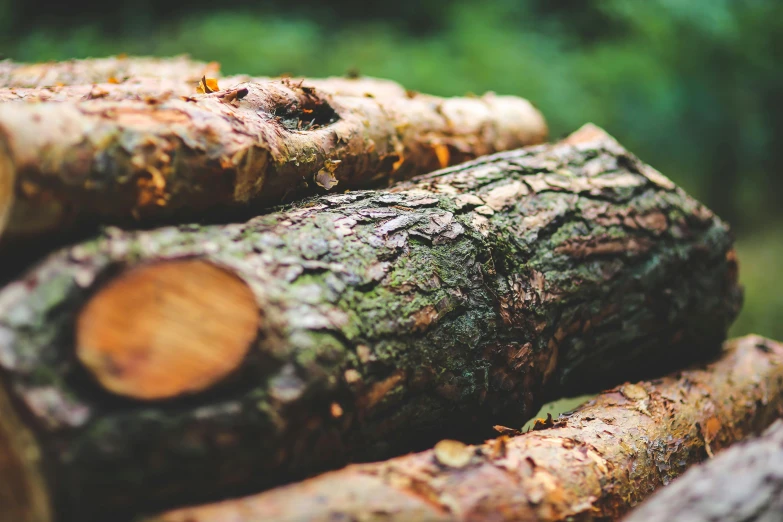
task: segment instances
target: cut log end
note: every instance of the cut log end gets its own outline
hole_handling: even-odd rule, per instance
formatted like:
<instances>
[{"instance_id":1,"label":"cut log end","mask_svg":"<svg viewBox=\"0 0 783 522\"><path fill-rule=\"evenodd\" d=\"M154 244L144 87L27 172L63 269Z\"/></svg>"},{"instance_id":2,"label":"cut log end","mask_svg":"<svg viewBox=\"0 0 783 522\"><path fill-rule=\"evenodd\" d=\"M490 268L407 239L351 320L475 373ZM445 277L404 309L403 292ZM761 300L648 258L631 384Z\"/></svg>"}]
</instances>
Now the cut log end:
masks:
<instances>
[{"instance_id":1,"label":"cut log end","mask_svg":"<svg viewBox=\"0 0 783 522\"><path fill-rule=\"evenodd\" d=\"M78 317L76 331L76 355L104 388L114 393L135 399L148 400L165 399L198 392L210 388L239 367L256 336L260 320L256 298L245 282L230 272L201 260L184 260L157 263L128 270L111 281L88 302Z\"/></svg>"},{"instance_id":2,"label":"cut log end","mask_svg":"<svg viewBox=\"0 0 783 522\"><path fill-rule=\"evenodd\" d=\"M0 235L4 231L8 222L14 198L15 168L10 156L6 151L1 141L0 144Z\"/></svg>"},{"instance_id":3,"label":"cut log end","mask_svg":"<svg viewBox=\"0 0 783 522\"><path fill-rule=\"evenodd\" d=\"M41 451L32 433L18 417L4 388L0 385L0 520L18 522L49 522L53 521L48 489L41 470Z\"/></svg>"}]
</instances>

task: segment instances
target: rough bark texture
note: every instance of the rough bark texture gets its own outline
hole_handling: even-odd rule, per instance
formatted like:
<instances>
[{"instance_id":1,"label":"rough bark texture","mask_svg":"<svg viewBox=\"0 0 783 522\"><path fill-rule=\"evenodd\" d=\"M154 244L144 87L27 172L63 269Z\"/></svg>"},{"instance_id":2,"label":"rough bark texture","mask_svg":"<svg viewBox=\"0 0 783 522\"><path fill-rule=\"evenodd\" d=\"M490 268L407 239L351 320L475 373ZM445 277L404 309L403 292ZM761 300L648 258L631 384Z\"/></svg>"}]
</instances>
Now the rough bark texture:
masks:
<instances>
[{"instance_id":1,"label":"rough bark texture","mask_svg":"<svg viewBox=\"0 0 783 522\"><path fill-rule=\"evenodd\" d=\"M783 412L783 346L752 335L729 344L728 350L719 361L707 367L682 372L655 381L626 384L602 394L588 404L557 419L552 427L511 438L506 437L475 447L469 446L449 452L437 449L384 462L353 466L303 482L243 499L174 511L153 519L157 522L258 522L271 519L280 522L358 520L365 522L528 521L614 520L656 489L681 474L690 464L704 460L708 454L762 429ZM643 520L689 521L693 518L673 516ZM671 515L686 514L672 510Z\"/></svg>"},{"instance_id":2,"label":"rough bark texture","mask_svg":"<svg viewBox=\"0 0 783 522\"><path fill-rule=\"evenodd\" d=\"M59 251L0 293L0 361L6 387L43 449L43 468L57 512L87 520L117 509L199 501L275 484L354 459L375 459L430 445L443 435L481 441L494 423L521 426L549 396L582 393L619 382L635 374L660 372L715 353L740 305L732 241L726 225L655 170L645 165L596 128L586 128L562 143L494 155L384 190L316 197L240 224L202 227L189 225L132 233L110 228L97 239ZM234 272L254 290L261 316L258 336L244 364L228 380L201 394L160 402L130 401L101 390L75 358L73 327L81 308L104 285L136 267L193 257Z\"/></svg>"},{"instance_id":3,"label":"rough bark texture","mask_svg":"<svg viewBox=\"0 0 783 522\"><path fill-rule=\"evenodd\" d=\"M691 469L680 478L654 495L626 518L624 522L665 522L672 521L695 522L777 522L783 519L783 421L779 420L759 438L742 443L723 452L714 459Z\"/></svg>"},{"instance_id":4,"label":"rough bark texture","mask_svg":"<svg viewBox=\"0 0 783 522\"><path fill-rule=\"evenodd\" d=\"M0 169L0 183L14 182L15 196L0 199L0 208L11 207L5 235L16 240L87 223L144 224L175 220L204 220L208 211L216 215L258 214L258 209L314 193L377 186L490 153L544 141L548 132L542 116L526 99L488 94L479 98L441 98L415 94L399 96L385 81L329 79L315 82L286 80L241 83L214 93L181 98L165 94L146 99L125 99L132 85L63 87L80 93L88 88L93 99L55 103L0 103L0 161L13 167ZM138 79L142 90L169 84L169 79ZM96 89L115 93L121 100L104 99L94 93ZM379 96L355 96L363 90Z\"/></svg>"}]
</instances>

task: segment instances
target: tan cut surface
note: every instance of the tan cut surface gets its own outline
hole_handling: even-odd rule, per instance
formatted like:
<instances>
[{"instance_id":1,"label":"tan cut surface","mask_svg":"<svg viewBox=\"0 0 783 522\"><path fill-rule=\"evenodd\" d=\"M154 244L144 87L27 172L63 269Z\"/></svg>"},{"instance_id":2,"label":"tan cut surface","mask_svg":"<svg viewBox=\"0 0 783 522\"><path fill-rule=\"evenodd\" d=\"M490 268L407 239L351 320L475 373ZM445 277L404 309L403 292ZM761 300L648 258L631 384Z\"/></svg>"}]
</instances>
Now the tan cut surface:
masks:
<instances>
[{"instance_id":1,"label":"tan cut surface","mask_svg":"<svg viewBox=\"0 0 783 522\"><path fill-rule=\"evenodd\" d=\"M199 260L186 260L158 263L130 270L111 281L90 300L79 315L77 326L77 356L104 388L115 393L137 399L150 400L170 398L207 389L225 377L240 365L256 335L259 322L258 307L252 291L241 279L223 269Z\"/></svg>"},{"instance_id":2,"label":"tan cut surface","mask_svg":"<svg viewBox=\"0 0 783 522\"><path fill-rule=\"evenodd\" d=\"M50 522L52 517L51 507L48 498L48 489L41 470L41 451L33 434L21 421L3 387L0 385L0 522Z\"/></svg>"},{"instance_id":3,"label":"tan cut surface","mask_svg":"<svg viewBox=\"0 0 783 522\"><path fill-rule=\"evenodd\" d=\"M7 222L13 205L13 195L15 179L15 171L12 159L3 153L2 145L0 145L0 235L4 230Z\"/></svg>"}]
</instances>

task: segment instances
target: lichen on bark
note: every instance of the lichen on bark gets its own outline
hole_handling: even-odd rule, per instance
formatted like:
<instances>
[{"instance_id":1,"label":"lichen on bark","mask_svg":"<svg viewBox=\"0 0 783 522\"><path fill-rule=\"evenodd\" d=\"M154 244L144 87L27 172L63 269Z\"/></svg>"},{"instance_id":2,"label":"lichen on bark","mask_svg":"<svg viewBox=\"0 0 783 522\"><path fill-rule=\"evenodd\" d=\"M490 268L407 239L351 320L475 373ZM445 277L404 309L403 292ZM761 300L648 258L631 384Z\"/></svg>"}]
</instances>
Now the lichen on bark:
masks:
<instances>
[{"instance_id":1,"label":"lichen on bark","mask_svg":"<svg viewBox=\"0 0 783 522\"><path fill-rule=\"evenodd\" d=\"M132 233L109 227L97 238L59 251L0 293L0 365L6 385L46 450L46 467L57 512L84 519L247 492L356 460L380 458L424 447L443 435L477 441L496 423L520 427L547 397L593 391L641 374L659 373L714 354L741 302L731 236L725 224L656 171L642 163L607 136L589 127L562 143L497 154L383 190L326 195L295 203L244 223L205 226L185 225ZM128 401L101 390L74 358L73 324L84 303L107 281L136 266L192 257L222 267L241 277L255 293L262 323L246 361L230 378L200 395L160 402Z\"/></svg>"}]
</instances>

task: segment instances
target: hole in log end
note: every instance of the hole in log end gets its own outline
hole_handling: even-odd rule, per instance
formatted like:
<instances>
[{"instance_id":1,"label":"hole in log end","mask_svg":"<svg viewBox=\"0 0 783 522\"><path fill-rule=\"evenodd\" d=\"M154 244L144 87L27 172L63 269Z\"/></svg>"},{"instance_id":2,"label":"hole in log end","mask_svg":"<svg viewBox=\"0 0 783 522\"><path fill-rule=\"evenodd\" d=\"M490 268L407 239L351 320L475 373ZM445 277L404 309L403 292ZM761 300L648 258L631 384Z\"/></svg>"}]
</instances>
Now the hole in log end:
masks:
<instances>
[{"instance_id":1,"label":"hole in log end","mask_svg":"<svg viewBox=\"0 0 783 522\"><path fill-rule=\"evenodd\" d=\"M285 81L284 85L292 89L296 99L282 99L272 112L276 121L289 131L306 131L315 130L333 124L339 120L340 116L330 104L328 96L325 97L321 91L316 92L315 88L300 84L296 85Z\"/></svg>"},{"instance_id":2,"label":"hole in log end","mask_svg":"<svg viewBox=\"0 0 783 522\"><path fill-rule=\"evenodd\" d=\"M239 277L224 269L199 259L155 263L127 270L110 281L91 298L79 314L76 327L76 355L104 388L119 395L142 400L168 399L205 390L217 383L239 367L256 337L260 321L258 304L252 290Z\"/></svg>"},{"instance_id":3,"label":"hole in log end","mask_svg":"<svg viewBox=\"0 0 783 522\"><path fill-rule=\"evenodd\" d=\"M41 451L33 434L20 420L4 388L0 385L0 522L49 522L53 520L48 488L41 469Z\"/></svg>"}]
</instances>

